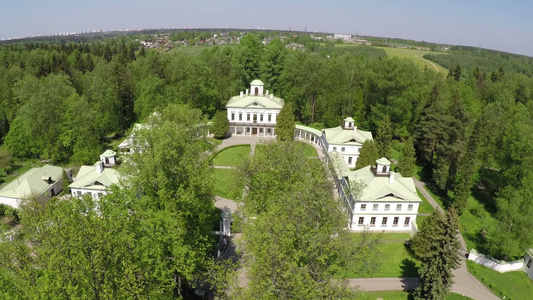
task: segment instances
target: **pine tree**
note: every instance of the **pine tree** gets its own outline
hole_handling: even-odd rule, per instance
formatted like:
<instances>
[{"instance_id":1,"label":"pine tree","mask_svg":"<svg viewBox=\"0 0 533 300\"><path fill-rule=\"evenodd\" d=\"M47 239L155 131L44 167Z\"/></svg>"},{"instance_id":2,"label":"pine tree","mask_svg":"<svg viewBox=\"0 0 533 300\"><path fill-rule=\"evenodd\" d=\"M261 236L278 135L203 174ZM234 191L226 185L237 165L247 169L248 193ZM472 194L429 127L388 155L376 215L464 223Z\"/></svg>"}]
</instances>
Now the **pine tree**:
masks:
<instances>
[{"instance_id":1,"label":"pine tree","mask_svg":"<svg viewBox=\"0 0 533 300\"><path fill-rule=\"evenodd\" d=\"M450 290L453 283L453 269L459 268L459 256L458 252L460 245L456 236L458 232L458 218L455 210L452 208L443 216L440 212L436 211L427 219L423 223L418 233L413 237L411 245L412 249L421 261L419 285L414 293L414 299L445 299L447 294Z\"/></svg>"},{"instance_id":2,"label":"pine tree","mask_svg":"<svg viewBox=\"0 0 533 300\"><path fill-rule=\"evenodd\" d=\"M293 107L291 103L288 103L283 106L277 118L276 123L275 131L279 140L284 141L290 141L294 139L295 123L294 125L295 120L293 112Z\"/></svg>"},{"instance_id":3,"label":"pine tree","mask_svg":"<svg viewBox=\"0 0 533 300\"><path fill-rule=\"evenodd\" d=\"M379 160L379 152L375 142L371 140L368 140L363 143L360 155L359 156L356 163L356 169L360 169L369 165L373 165L378 158Z\"/></svg>"},{"instance_id":4,"label":"pine tree","mask_svg":"<svg viewBox=\"0 0 533 300\"><path fill-rule=\"evenodd\" d=\"M222 111L217 111L213 119L212 130L214 137L218 139L221 139L226 137L228 133L230 124L228 119L226 113Z\"/></svg>"},{"instance_id":5,"label":"pine tree","mask_svg":"<svg viewBox=\"0 0 533 300\"><path fill-rule=\"evenodd\" d=\"M414 175L416 158L414 146L412 137L405 142L402 152L398 168L402 176L407 177L411 177Z\"/></svg>"},{"instance_id":6,"label":"pine tree","mask_svg":"<svg viewBox=\"0 0 533 300\"><path fill-rule=\"evenodd\" d=\"M390 149L392 141L393 135L392 126L391 121L388 115L385 115L378 129L377 133L376 142L379 152L380 157L388 157L390 154Z\"/></svg>"}]
</instances>

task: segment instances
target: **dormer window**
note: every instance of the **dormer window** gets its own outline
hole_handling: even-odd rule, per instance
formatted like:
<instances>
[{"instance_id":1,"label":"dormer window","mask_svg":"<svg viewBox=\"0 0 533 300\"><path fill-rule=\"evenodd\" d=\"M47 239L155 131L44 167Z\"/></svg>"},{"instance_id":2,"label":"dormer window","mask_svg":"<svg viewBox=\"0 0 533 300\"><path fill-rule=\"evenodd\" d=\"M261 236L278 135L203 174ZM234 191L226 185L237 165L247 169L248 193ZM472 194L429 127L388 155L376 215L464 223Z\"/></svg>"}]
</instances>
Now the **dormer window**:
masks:
<instances>
[{"instance_id":1,"label":"dormer window","mask_svg":"<svg viewBox=\"0 0 533 300\"><path fill-rule=\"evenodd\" d=\"M255 101L253 104L253 106L257 106L258 105Z\"/></svg>"}]
</instances>

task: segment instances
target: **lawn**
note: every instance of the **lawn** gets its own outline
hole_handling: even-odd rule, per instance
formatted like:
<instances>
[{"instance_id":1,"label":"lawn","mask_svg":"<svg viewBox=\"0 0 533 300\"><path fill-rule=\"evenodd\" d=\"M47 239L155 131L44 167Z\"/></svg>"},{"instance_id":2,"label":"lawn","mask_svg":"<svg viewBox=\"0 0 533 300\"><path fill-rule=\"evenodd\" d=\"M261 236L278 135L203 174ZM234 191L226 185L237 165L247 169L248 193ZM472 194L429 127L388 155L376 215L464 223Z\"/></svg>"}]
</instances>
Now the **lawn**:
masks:
<instances>
[{"instance_id":1,"label":"lawn","mask_svg":"<svg viewBox=\"0 0 533 300\"><path fill-rule=\"evenodd\" d=\"M251 145L236 145L238 146L229 147L222 150L216 153L212 160L214 166L235 166L239 165L243 158L249 156L251 151Z\"/></svg>"},{"instance_id":2,"label":"lawn","mask_svg":"<svg viewBox=\"0 0 533 300\"><path fill-rule=\"evenodd\" d=\"M304 142L299 142L302 143L304 146L304 155L307 157L318 157L318 154L315 148L309 144Z\"/></svg>"},{"instance_id":3,"label":"lawn","mask_svg":"<svg viewBox=\"0 0 533 300\"><path fill-rule=\"evenodd\" d=\"M490 232L498 226L498 222L490 213L485 210L484 206L473 197L469 197L467 208L460 217L459 224L468 249L474 248L482 253L486 253L485 246L485 238L483 235L483 229L486 232Z\"/></svg>"},{"instance_id":4,"label":"lawn","mask_svg":"<svg viewBox=\"0 0 533 300\"><path fill-rule=\"evenodd\" d=\"M410 292L400 291L373 291L369 292L363 291L357 299L368 300L375 300L379 298L386 300L402 300L413 299ZM448 300L467 300L471 299L471 298L454 293L450 293L446 298Z\"/></svg>"},{"instance_id":5,"label":"lawn","mask_svg":"<svg viewBox=\"0 0 533 300\"><path fill-rule=\"evenodd\" d=\"M441 66L431 61L424 59L422 56L429 53L434 54L439 54L439 53L421 50L401 48L381 47L376 47L376 48L384 50L387 54L388 57L395 57L411 59L416 64L421 66L422 68L427 66L428 68L436 71L445 75L448 75L448 70Z\"/></svg>"},{"instance_id":6,"label":"lawn","mask_svg":"<svg viewBox=\"0 0 533 300\"><path fill-rule=\"evenodd\" d=\"M242 197L242 191L238 191L235 187L236 175L236 170L230 169L213 169L215 178L214 191L215 195L225 198L230 199L236 199Z\"/></svg>"},{"instance_id":7,"label":"lawn","mask_svg":"<svg viewBox=\"0 0 533 300\"><path fill-rule=\"evenodd\" d=\"M396 277L417 277L420 263L410 255L404 246L404 241L410 238L410 233L384 233L380 235L380 239L383 243L379 245L379 250L381 253L381 265L377 271L371 274L365 275L358 274L353 270L343 270L341 275L345 278L353 278L364 277L373 278ZM359 233L352 233L350 236L356 244L361 234Z\"/></svg>"},{"instance_id":8,"label":"lawn","mask_svg":"<svg viewBox=\"0 0 533 300\"><path fill-rule=\"evenodd\" d=\"M522 271L516 271L504 273L500 273L475 263L471 261L467 261L467 265L469 272L473 275L492 291L493 293L502 298L505 296L505 299L533 299L533 281Z\"/></svg>"},{"instance_id":9,"label":"lawn","mask_svg":"<svg viewBox=\"0 0 533 300\"><path fill-rule=\"evenodd\" d=\"M435 210L434 209L424 196L417 190L417 193L418 195L423 201L419 207L418 213L431 213Z\"/></svg>"}]
</instances>

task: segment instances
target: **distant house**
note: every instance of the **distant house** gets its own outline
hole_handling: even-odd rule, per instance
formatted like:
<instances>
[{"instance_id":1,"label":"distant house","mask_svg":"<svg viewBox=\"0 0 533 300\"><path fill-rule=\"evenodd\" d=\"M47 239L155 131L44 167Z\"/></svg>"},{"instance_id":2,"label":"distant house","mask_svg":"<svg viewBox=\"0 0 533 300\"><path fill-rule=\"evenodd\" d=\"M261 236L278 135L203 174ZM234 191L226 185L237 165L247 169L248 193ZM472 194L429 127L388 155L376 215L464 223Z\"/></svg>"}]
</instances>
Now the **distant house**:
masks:
<instances>
[{"instance_id":1,"label":"distant house","mask_svg":"<svg viewBox=\"0 0 533 300\"><path fill-rule=\"evenodd\" d=\"M93 199L97 199L106 194L109 193L109 188L113 185L119 183L119 175L116 169L106 168L103 161L100 160L92 166L82 166L74 180L69 186L71 193L73 197L80 197L87 194L91 196Z\"/></svg>"},{"instance_id":2,"label":"distant house","mask_svg":"<svg viewBox=\"0 0 533 300\"><path fill-rule=\"evenodd\" d=\"M119 149L120 154L125 155L133 154L133 153L141 151L139 147L136 142L136 136L140 130L149 128L148 127L148 125L144 124L136 123L133 127L131 134L123 141L116 147Z\"/></svg>"},{"instance_id":3,"label":"distant house","mask_svg":"<svg viewBox=\"0 0 533 300\"><path fill-rule=\"evenodd\" d=\"M105 167L111 167L115 165L116 163L116 152L108 149L104 153L100 155L100 161L102 161L103 162Z\"/></svg>"},{"instance_id":4,"label":"distant house","mask_svg":"<svg viewBox=\"0 0 533 300\"><path fill-rule=\"evenodd\" d=\"M250 89L245 92L241 91L240 95L232 97L228 102L226 106L227 110L227 115L230 125L229 133L235 135L275 136L275 128L277 117L284 104L284 100L278 97L274 97L274 94L269 94L268 90L264 91L264 85L262 81L256 79L251 82Z\"/></svg>"},{"instance_id":5,"label":"distant house","mask_svg":"<svg viewBox=\"0 0 533 300\"><path fill-rule=\"evenodd\" d=\"M46 165L39 168L33 168L19 176L14 180L3 187L0 191L0 203L8 205L17 208L26 200L34 199L42 203L61 192L63 187L62 177L63 173L63 168L50 165Z\"/></svg>"},{"instance_id":6,"label":"distant house","mask_svg":"<svg viewBox=\"0 0 533 300\"><path fill-rule=\"evenodd\" d=\"M371 132L358 129L354 122L354 119L350 117L344 119L343 127L339 126L334 128L322 129L322 140L328 152L337 152L341 153L346 163L350 168L354 168L361 150L362 145L365 141L373 139Z\"/></svg>"}]
</instances>

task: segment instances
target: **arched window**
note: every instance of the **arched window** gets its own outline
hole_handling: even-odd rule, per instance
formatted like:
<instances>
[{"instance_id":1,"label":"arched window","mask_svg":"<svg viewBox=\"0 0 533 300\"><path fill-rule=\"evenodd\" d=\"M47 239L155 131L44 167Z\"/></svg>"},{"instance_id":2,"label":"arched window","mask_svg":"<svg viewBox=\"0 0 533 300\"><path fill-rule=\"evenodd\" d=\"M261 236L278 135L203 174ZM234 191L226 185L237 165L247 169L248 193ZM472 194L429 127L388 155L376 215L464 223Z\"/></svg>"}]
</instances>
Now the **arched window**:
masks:
<instances>
[{"instance_id":1,"label":"arched window","mask_svg":"<svg viewBox=\"0 0 533 300\"><path fill-rule=\"evenodd\" d=\"M385 166L383 166L382 171L382 173L386 173L387 171L387 167Z\"/></svg>"},{"instance_id":2,"label":"arched window","mask_svg":"<svg viewBox=\"0 0 533 300\"><path fill-rule=\"evenodd\" d=\"M258 93L258 87L255 87L255 94L257 97Z\"/></svg>"}]
</instances>

